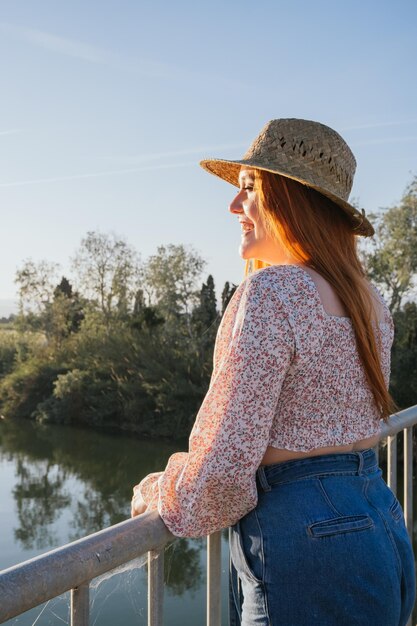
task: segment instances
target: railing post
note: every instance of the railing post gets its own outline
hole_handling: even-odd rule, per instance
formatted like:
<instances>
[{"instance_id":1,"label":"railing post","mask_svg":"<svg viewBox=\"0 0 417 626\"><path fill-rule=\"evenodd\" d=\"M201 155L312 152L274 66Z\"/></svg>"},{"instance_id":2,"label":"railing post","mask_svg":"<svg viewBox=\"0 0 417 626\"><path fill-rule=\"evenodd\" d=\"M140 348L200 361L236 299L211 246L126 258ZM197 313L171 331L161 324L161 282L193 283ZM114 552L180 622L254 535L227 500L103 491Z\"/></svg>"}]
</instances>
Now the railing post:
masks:
<instances>
[{"instance_id":1,"label":"railing post","mask_svg":"<svg viewBox=\"0 0 417 626\"><path fill-rule=\"evenodd\" d=\"M221 626L221 531L217 531L207 537L207 626Z\"/></svg>"},{"instance_id":2,"label":"railing post","mask_svg":"<svg viewBox=\"0 0 417 626\"><path fill-rule=\"evenodd\" d=\"M160 552L152 551L148 551L148 626L162 626L163 622L163 607L164 585L164 550Z\"/></svg>"},{"instance_id":3,"label":"railing post","mask_svg":"<svg viewBox=\"0 0 417 626\"><path fill-rule=\"evenodd\" d=\"M388 463L387 470L387 482L394 494L397 494L397 436L388 436L388 442L387 459Z\"/></svg>"},{"instance_id":4,"label":"railing post","mask_svg":"<svg viewBox=\"0 0 417 626\"><path fill-rule=\"evenodd\" d=\"M406 525L411 540L412 542L413 512L413 471L412 438L413 427L404 429L404 514Z\"/></svg>"},{"instance_id":5,"label":"railing post","mask_svg":"<svg viewBox=\"0 0 417 626\"><path fill-rule=\"evenodd\" d=\"M71 626L88 626L89 622L89 583L85 583L71 590Z\"/></svg>"}]
</instances>

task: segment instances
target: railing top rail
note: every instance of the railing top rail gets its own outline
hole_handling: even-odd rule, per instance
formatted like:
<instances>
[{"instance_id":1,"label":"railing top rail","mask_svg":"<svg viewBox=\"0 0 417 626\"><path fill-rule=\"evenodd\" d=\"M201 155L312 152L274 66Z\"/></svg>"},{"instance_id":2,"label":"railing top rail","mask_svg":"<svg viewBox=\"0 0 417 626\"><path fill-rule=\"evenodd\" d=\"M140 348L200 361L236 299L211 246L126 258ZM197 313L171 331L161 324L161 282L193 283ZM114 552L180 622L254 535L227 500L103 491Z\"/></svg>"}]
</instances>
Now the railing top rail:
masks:
<instances>
[{"instance_id":1,"label":"railing top rail","mask_svg":"<svg viewBox=\"0 0 417 626\"><path fill-rule=\"evenodd\" d=\"M161 550L173 537L155 510L136 518L129 519L93 534L53 550L0 572L0 623L18 615L42 603L105 573L152 550Z\"/></svg>"},{"instance_id":2,"label":"railing top rail","mask_svg":"<svg viewBox=\"0 0 417 626\"><path fill-rule=\"evenodd\" d=\"M405 428L408 428L416 424L417 424L417 405L414 405L398 412L390 416L388 423L384 423L382 427L382 431L381 438L384 438L388 436L392 436L396 434Z\"/></svg>"}]
</instances>

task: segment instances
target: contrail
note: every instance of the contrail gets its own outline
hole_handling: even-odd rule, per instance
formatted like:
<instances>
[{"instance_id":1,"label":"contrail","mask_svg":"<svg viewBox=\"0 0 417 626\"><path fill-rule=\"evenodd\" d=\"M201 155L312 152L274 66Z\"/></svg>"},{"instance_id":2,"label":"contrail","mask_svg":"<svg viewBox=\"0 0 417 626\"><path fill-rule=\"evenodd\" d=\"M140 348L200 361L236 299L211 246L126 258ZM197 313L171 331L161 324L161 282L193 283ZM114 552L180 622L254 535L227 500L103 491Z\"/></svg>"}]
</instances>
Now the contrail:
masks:
<instances>
[{"instance_id":1,"label":"contrail","mask_svg":"<svg viewBox=\"0 0 417 626\"><path fill-rule=\"evenodd\" d=\"M408 124L412 124L417 122L417 118L413 118L408 120L397 120L385 122L375 123L370 123L366 124L343 127L342 126L341 131L358 130L392 126Z\"/></svg>"},{"instance_id":2,"label":"contrail","mask_svg":"<svg viewBox=\"0 0 417 626\"><path fill-rule=\"evenodd\" d=\"M232 87L251 87L248 83L234 77L230 78L221 76L217 73L203 71L199 72L182 67L153 61L149 59L139 59L127 57L91 44L43 31L0 21L0 29L19 39L55 53L82 60L89 63L107 66L117 70L137 75L142 75L150 77L171 80L192 80L204 84L208 81L217 85L222 85Z\"/></svg>"},{"instance_id":3,"label":"contrail","mask_svg":"<svg viewBox=\"0 0 417 626\"><path fill-rule=\"evenodd\" d=\"M161 165L144 166L144 167L124 169L72 175L47 178L34 179L23 181L15 181L3 183L0 183L0 188L37 184L59 182L79 179L100 177L114 175L133 173L138 173L148 171L181 167L195 166L197 165L195 161L189 161L191 162L176 163Z\"/></svg>"},{"instance_id":4,"label":"contrail","mask_svg":"<svg viewBox=\"0 0 417 626\"><path fill-rule=\"evenodd\" d=\"M110 62L110 57L106 51L94 46L78 41L66 38L38 30L2 22L4 23L0 23L0 28L20 39L36 45L45 49L68 56L81 59L93 63L98 63L103 64Z\"/></svg>"},{"instance_id":5,"label":"contrail","mask_svg":"<svg viewBox=\"0 0 417 626\"><path fill-rule=\"evenodd\" d=\"M390 143L411 142L417 141L417 136L406 136L402 137L380 138L351 142L351 146L361 146L374 145Z\"/></svg>"},{"instance_id":6,"label":"contrail","mask_svg":"<svg viewBox=\"0 0 417 626\"><path fill-rule=\"evenodd\" d=\"M0 130L0 135L4 135L15 134L22 132L22 129L11 129L9 130Z\"/></svg>"},{"instance_id":7,"label":"contrail","mask_svg":"<svg viewBox=\"0 0 417 626\"><path fill-rule=\"evenodd\" d=\"M109 160L124 161L129 160L135 162L135 161L139 162L156 160L164 158L172 158L189 155L196 154L207 156L211 153L214 154L218 152L234 149L246 148L250 143L250 141L243 143L242 142L219 145L185 149L181 150L147 154L141 155L118 155L98 156L98 158Z\"/></svg>"}]
</instances>

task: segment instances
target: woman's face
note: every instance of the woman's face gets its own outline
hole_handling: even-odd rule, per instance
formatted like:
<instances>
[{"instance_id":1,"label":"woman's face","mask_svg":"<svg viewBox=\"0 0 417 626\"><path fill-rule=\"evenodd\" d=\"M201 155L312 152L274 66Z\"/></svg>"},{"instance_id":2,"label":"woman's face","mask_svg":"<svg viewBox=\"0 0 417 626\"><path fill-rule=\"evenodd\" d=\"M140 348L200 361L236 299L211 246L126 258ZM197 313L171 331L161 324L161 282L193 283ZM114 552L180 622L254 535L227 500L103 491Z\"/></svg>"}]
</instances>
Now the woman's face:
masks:
<instances>
[{"instance_id":1,"label":"woman's face","mask_svg":"<svg viewBox=\"0 0 417 626\"><path fill-rule=\"evenodd\" d=\"M229 206L229 211L237 216L242 229L241 242L239 248L239 253L242 259L258 259L271 264L282 264L291 262L291 259L286 250L284 250L276 238L269 234L261 217L258 206L258 193L254 191L255 173L253 169L242 167L239 176L239 191Z\"/></svg>"}]
</instances>

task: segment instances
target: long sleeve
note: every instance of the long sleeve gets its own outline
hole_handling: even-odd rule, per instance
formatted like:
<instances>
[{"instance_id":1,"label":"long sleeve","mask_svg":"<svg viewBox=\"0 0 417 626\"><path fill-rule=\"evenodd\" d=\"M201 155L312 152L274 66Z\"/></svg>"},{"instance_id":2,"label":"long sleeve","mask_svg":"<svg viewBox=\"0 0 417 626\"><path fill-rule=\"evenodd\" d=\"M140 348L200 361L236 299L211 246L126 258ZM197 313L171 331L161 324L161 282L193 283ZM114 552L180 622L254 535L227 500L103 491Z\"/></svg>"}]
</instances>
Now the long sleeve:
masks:
<instances>
[{"instance_id":1,"label":"long sleeve","mask_svg":"<svg viewBox=\"0 0 417 626\"><path fill-rule=\"evenodd\" d=\"M198 413L189 440L189 453L176 453L171 456L164 472L153 473L144 478L137 488L149 509L157 509L165 524L174 535L189 537L203 536L233 524L257 505L256 473L268 444L269 435L283 380L294 355L294 339L277 286L272 285L268 277L260 272L247 277L236 291L227 308L218 331L214 354L214 367L209 389Z\"/></svg>"}]
</instances>

